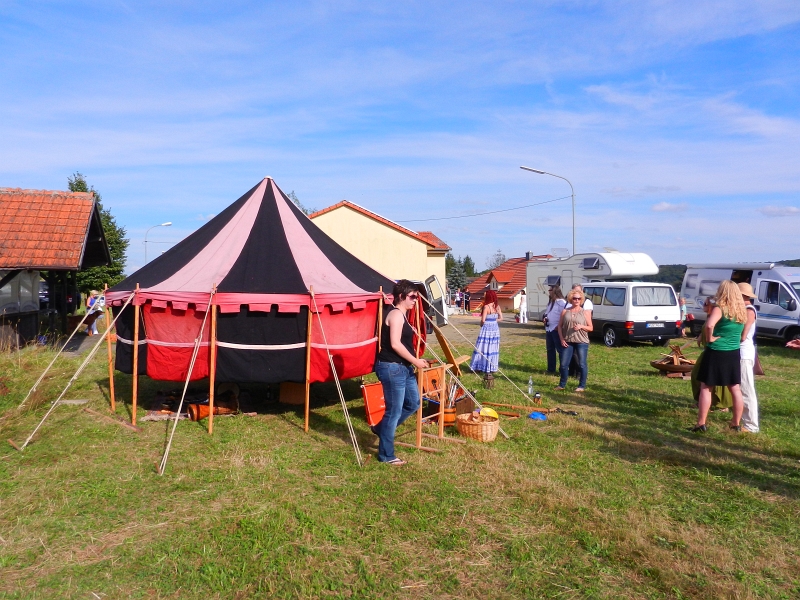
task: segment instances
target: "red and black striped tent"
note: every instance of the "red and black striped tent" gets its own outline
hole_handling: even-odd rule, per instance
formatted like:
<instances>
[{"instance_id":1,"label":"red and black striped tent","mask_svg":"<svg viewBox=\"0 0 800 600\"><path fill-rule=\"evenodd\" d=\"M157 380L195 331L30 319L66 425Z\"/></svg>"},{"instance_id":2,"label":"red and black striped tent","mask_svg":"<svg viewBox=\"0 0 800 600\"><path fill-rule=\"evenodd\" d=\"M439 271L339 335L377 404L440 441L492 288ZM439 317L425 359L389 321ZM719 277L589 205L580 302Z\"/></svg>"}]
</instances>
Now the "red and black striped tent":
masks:
<instances>
[{"instance_id":1,"label":"red and black striped tent","mask_svg":"<svg viewBox=\"0 0 800 600\"><path fill-rule=\"evenodd\" d=\"M130 294L138 288L132 304L140 306L139 372L157 380L185 381L194 347L209 304L218 307L216 342L216 380L232 382L305 382L309 315L311 309L310 382L333 380L327 352L331 351L339 378L357 377L372 371L377 346L376 327L380 290L390 293L394 282L360 261L326 235L267 177L200 229L108 291L105 297L117 314ZM121 372L132 373L134 309L128 305L117 322L118 341L115 367ZM199 354L191 374L193 381L208 376L210 327L206 324Z\"/></svg>"}]
</instances>

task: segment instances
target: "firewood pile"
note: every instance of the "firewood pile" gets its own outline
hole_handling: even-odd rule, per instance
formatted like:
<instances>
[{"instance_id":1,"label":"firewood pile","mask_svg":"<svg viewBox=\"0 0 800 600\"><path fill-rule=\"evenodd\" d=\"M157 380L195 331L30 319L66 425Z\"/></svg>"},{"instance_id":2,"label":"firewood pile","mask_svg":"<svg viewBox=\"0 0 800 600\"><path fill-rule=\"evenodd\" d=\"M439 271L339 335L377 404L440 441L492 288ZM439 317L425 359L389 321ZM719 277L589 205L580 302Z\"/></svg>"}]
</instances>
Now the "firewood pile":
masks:
<instances>
[{"instance_id":1,"label":"firewood pile","mask_svg":"<svg viewBox=\"0 0 800 600\"><path fill-rule=\"evenodd\" d=\"M695 365L695 360L687 358L683 353L683 347L676 345L670 345L671 352L668 354L662 354L662 358L657 360L651 361L651 366L665 373L690 373Z\"/></svg>"}]
</instances>

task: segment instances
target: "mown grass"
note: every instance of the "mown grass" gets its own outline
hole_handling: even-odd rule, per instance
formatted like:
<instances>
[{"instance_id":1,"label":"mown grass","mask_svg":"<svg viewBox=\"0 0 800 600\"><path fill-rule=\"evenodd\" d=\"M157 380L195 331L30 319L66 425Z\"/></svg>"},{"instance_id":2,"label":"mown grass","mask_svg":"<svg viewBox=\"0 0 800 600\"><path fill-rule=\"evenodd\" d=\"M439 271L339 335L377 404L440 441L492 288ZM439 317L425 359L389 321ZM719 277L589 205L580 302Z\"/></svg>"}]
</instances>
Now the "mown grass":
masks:
<instances>
[{"instance_id":1,"label":"mown grass","mask_svg":"<svg viewBox=\"0 0 800 600\"><path fill-rule=\"evenodd\" d=\"M180 422L165 476L155 474L168 432L166 423L142 423L142 434L99 421L76 406L59 407L24 453L0 445L0 596L10 598L128 597L139 598L378 598L794 598L800 596L798 513L800 433L795 405L799 390L800 356L775 345L762 345L759 352L768 375L757 380L762 412L762 434L730 434L723 414L714 414L706 437L686 432L695 417L688 382L658 377L648 364L662 350L644 345L612 349L591 345L589 389L584 396L552 392L555 380L546 375L542 328L512 326L504 326L501 367L522 388L531 374L547 405L578 411L579 417L556 414L544 423L521 418L502 422L512 439L464 445L430 441L442 454L401 452L410 464L398 470L370 460L362 470L355 463L335 393L330 386L316 386L310 434L302 433L302 412L279 404L264 404L264 415L215 419L215 435L209 437L200 424ZM13 411L53 355L34 348L0 357L0 375L8 389L0 398L2 437L24 441L80 360L65 357L22 413ZM106 412L108 379L103 355L86 371L67 398L90 398L89 406ZM348 381L344 388L363 450L374 454L374 438L366 429L357 383ZM498 380L495 391L479 391L479 398L520 404L523 400L506 381ZM131 378L117 374L118 415L127 417ZM141 398L172 386L142 378ZM456 322L472 339L477 333L473 319ZM244 386L256 399L266 396L264 386ZM468 387L479 387L475 376L466 376ZM466 353L466 345L451 333L453 341Z\"/></svg>"}]
</instances>

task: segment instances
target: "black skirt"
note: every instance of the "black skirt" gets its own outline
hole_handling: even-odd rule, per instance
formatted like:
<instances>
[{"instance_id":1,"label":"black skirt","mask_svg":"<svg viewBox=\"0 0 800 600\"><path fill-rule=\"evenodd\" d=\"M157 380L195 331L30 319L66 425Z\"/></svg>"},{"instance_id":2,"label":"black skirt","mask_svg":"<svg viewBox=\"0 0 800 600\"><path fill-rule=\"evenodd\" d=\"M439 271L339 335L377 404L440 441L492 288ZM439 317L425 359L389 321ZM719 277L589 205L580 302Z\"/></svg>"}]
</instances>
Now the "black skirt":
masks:
<instances>
[{"instance_id":1,"label":"black skirt","mask_svg":"<svg viewBox=\"0 0 800 600\"><path fill-rule=\"evenodd\" d=\"M741 382L740 350L718 351L710 348L706 348L703 353L703 357L700 365L697 380L703 383L710 387L719 386L728 386L739 385Z\"/></svg>"}]
</instances>

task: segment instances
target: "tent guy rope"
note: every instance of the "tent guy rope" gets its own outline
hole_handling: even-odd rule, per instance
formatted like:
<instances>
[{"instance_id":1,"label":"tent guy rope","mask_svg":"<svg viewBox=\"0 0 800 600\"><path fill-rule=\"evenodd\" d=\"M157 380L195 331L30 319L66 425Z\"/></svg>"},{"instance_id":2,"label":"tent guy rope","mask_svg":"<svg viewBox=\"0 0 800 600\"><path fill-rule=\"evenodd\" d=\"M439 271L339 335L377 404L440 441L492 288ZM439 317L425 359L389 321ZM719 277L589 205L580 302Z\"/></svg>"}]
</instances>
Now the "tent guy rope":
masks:
<instances>
[{"instance_id":1,"label":"tent guy rope","mask_svg":"<svg viewBox=\"0 0 800 600\"><path fill-rule=\"evenodd\" d=\"M48 366L34 384L17 408L18 412L27 401L31 395L37 388L56 361L72 339L82 326L89 315L88 310L68 339L66 341L56 354Z\"/></svg>"},{"instance_id":2,"label":"tent guy rope","mask_svg":"<svg viewBox=\"0 0 800 600\"><path fill-rule=\"evenodd\" d=\"M346 403L340 381L334 364L333 357L329 349L328 344L321 317L312 287L309 290L319 324L331 368L334 378L350 436L358 464L362 468L364 461L358 443Z\"/></svg>"},{"instance_id":3,"label":"tent guy rope","mask_svg":"<svg viewBox=\"0 0 800 600\"><path fill-rule=\"evenodd\" d=\"M100 346L104 341L119 317L123 313L121 311L111 324L100 337L100 338L84 360L57 399L52 404L50 408L30 435L19 449L21 451L28 445L35 434L39 430L46 420L59 404L63 397L72 385L95 356ZM125 302L123 309L132 301L135 295L132 293Z\"/></svg>"},{"instance_id":4,"label":"tent guy rope","mask_svg":"<svg viewBox=\"0 0 800 600\"><path fill-rule=\"evenodd\" d=\"M419 297L423 298L434 311L441 316L446 319L448 324L469 344L484 358L489 359L477 347L474 343L461 332L458 328L430 303L427 299L422 296ZM538 404L533 400L502 371L498 366L498 373L510 383L525 398L534 405ZM435 325L430 317L426 313L426 318L429 320Z\"/></svg>"},{"instance_id":5,"label":"tent guy rope","mask_svg":"<svg viewBox=\"0 0 800 600\"><path fill-rule=\"evenodd\" d=\"M179 405L176 411L171 432L161 461L158 470L158 475L163 475L164 473L172 443L187 391L202 340L203 335L209 314L213 309L212 301L216 292L216 285L213 286L205 313L194 347L184 386ZM213 407L209 408L213 411Z\"/></svg>"},{"instance_id":6,"label":"tent guy rope","mask_svg":"<svg viewBox=\"0 0 800 600\"><path fill-rule=\"evenodd\" d=\"M458 377L451 372L451 376L465 392L467 396L471 399L479 410L483 410L483 407L471 392L466 388ZM427 344L426 349L431 352L435 359L442 364L447 364L431 347L431 344ZM507 439L509 439L509 435L499 426L499 432ZM423 311L419 311L425 314L426 318L432 322L431 318ZM412 324L412 328L419 337L419 333Z\"/></svg>"}]
</instances>

